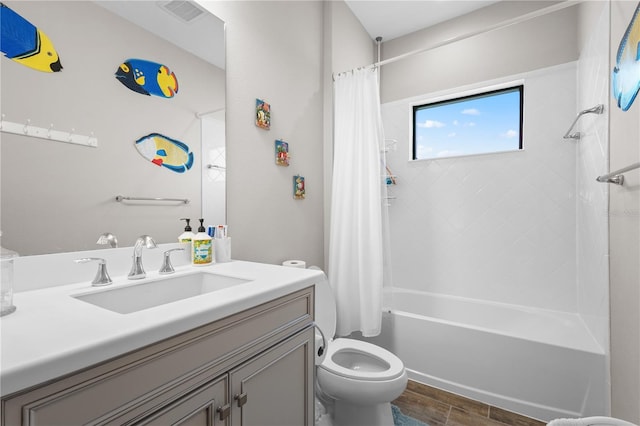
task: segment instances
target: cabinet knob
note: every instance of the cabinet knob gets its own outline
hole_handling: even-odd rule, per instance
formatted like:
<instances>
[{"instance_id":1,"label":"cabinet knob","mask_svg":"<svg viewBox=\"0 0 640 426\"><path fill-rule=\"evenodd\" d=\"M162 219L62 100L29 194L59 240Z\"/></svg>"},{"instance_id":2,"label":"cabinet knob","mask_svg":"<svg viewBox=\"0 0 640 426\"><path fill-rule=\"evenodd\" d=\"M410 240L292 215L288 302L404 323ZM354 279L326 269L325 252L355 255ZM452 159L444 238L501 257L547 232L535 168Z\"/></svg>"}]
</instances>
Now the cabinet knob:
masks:
<instances>
[{"instance_id":1,"label":"cabinet knob","mask_svg":"<svg viewBox=\"0 0 640 426\"><path fill-rule=\"evenodd\" d=\"M231 411L231 404L225 404L225 405L218 407L216 411L219 413L219 418L221 421L226 419L229 415Z\"/></svg>"},{"instance_id":2,"label":"cabinet knob","mask_svg":"<svg viewBox=\"0 0 640 426\"><path fill-rule=\"evenodd\" d=\"M247 400L247 393L246 393L235 394L234 398L237 402L237 406L240 407L241 407L246 404Z\"/></svg>"}]
</instances>

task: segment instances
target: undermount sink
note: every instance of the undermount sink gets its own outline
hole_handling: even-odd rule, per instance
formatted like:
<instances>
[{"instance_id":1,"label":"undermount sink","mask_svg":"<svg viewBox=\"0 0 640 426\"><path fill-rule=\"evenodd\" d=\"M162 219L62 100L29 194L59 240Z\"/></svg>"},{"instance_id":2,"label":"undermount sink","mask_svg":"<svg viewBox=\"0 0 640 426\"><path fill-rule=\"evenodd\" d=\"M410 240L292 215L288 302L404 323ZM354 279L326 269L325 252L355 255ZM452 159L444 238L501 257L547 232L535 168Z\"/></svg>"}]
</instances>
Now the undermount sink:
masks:
<instances>
[{"instance_id":1,"label":"undermount sink","mask_svg":"<svg viewBox=\"0 0 640 426\"><path fill-rule=\"evenodd\" d=\"M245 279L204 272L158 279L153 281L102 290L101 291L71 296L77 299L117 313L127 314L212 292L251 281Z\"/></svg>"}]
</instances>

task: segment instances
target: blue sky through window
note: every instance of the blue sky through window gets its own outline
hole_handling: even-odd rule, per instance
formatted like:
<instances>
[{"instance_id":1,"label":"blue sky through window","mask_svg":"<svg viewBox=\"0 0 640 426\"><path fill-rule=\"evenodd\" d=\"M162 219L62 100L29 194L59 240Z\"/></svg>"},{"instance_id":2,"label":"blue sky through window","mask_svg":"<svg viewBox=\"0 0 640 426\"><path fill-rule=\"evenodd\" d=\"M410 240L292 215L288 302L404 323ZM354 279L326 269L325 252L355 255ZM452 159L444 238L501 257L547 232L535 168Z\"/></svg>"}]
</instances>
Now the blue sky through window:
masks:
<instances>
[{"instance_id":1,"label":"blue sky through window","mask_svg":"<svg viewBox=\"0 0 640 426\"><path fill-rule=\"evenodd\" d=\"M521 108L522 86L506 89L414 107L414 159L427 159L507 151L521 149Z\"/></svg>"}]
</instances>

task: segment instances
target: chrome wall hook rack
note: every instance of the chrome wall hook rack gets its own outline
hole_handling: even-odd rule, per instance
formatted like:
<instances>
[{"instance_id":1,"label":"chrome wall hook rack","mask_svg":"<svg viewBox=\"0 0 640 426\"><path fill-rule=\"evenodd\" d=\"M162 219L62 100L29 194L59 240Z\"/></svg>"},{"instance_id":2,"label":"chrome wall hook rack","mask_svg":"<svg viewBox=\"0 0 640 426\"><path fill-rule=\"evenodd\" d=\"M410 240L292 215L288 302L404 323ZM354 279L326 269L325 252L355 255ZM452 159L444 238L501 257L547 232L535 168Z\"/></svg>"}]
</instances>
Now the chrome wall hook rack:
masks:
<instances>
[{"instance_id":1,"label":"chrome wall hook rack","mask_svg":"<svg viewBox=\"0 0 640 426\"><path fill-rule=\"evenodd\" d=\"M0 121L0 131L2 132L48 140L74 144L90 147L98 147L98 139L94 136L93 131L89 136L76 134L74 129L69 132L54 130L52 123L47 127L39 127L31 124L31 119L27 119L24 123L18 123L5 120L5 114L2 114L2 118Z\"/></svg>"},{"instance_id":2,"label":"chrome wall hook rack","mask_svg":"<svg viewBox=\"0 0 640 426\"><path fill-rule=\"evenodd\" d=\"M596 114L602 114L604 111L604 107L603 103L591 108L581 111L574 120L570 127L562 138L567 139L571 139L580 140L581 136L580 132L576 132L570 135L570 133L580 117L585 114L593 113Z\"/></svg>"}]
</instances>

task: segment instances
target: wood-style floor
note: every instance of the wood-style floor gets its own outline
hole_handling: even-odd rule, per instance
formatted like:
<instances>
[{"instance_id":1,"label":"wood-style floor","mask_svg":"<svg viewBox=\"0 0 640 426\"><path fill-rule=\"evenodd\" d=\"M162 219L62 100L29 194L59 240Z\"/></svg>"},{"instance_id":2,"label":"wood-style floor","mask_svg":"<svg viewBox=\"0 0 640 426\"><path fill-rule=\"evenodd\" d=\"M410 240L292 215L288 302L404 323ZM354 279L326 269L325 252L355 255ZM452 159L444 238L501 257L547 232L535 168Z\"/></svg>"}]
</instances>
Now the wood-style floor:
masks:
<instances>
[{"instance_id":1,"label":"wood-style floor","mask_svg":"<svg viewBox=\"0 0 640 426\"><path fill-rule=\"evenodd\" d=\"M545 426L546 423L517 414L425 385L410 380L406 390L400 397L392 402L405 414L433 426Z\"/></svg>"}]
</instances>

